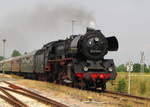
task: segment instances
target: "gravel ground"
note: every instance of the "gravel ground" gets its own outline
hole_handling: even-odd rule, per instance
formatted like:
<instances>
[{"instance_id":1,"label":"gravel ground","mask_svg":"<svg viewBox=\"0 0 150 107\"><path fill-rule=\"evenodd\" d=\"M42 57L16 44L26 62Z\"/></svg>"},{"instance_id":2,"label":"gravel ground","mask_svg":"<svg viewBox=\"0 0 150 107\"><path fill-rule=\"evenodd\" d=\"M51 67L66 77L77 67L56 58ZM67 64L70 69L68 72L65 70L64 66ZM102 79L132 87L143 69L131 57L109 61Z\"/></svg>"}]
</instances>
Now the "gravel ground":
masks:
<instances>
[{"instance_id":1,"label":"gravel ground","mask_svg":"<svg viewBox=\"0 0 150 107\"><path fill-rule=\"evenodd\" d=\"M22 102L26 104L30 107L50 107L50 106L43 104L33 99L26 97L22 95L17 94L12 92L9 92L10 94L14 96L18 99L22 101ZM13 107L5 101L1 99L0 100L0 107ZM5 83L5 85L2 83L0 83L0 87L1 86L7 87ZM1 92L0 93L0 94L4 95L7 96Z\"/></svg>"},{"instance_id":2,"label":"gravel ground","mask_svg":"<svg viewBox=\"0 0 150 107\"><path fill-rule=\"evenodd\" d=\"M112 106L106 102L87 101L85 100L86 101L81 101L78 99L74 98L71 96L65 94L65 93L49 89L50 88L44 89L41 88L43 87L38 87L37 83L42 85L40 81L36 81L36 83L33 83L32 80L27 80L20 78L17 77L17 80L16 78L12 78L12 76L8 75L4 75L0 74L0 81L6 80L21 86L23 87L26 86L26 88L37 93L45 96L49 98L57 101L67 105L71 107L114 107L116 106ZM21 95L15 94L17 93L10 92L12 95L18 98L21 98L22 101L29 105L31 106L29 107L46 107L45 105L40 103L35 100L25 97ZM10 105L6 102L4 100L0 99L0 104L3 104L1 105L0 106L1 107L11 107L11 105ZM0 86L4 86L7 87L7 84L0 82Z\"/></svg>"},{"instance_id":3,"label":"gravel ground","mask_svg":"<svg viewBox=\"0 0 150 107\"><path fill-rule=\"evenodd\" d=\"M14 96L18 99L25 103L26 104L30 107L50 107L50 106L43 104L35 100L21 95L8 91L8 93L9 93ZM3 75L0 75L0 81L7 80L8 82L8 80L12 82L16 82L18 80L16 79L11 78L8 76L3 77ZM0 98L0 107L11 107L13 106L7 103L7 102ZM2 82L0 82L0 86L6 87L9 88L8 85ZM0 94L4 95L7 96L1 92L0 93Z\"/></svg>"},{"instance_id":4,"label":"gravel ground","mask_svg":"<svg viewBox=\"0 0 150 107\"><path fill-rule=\"evenodd\" d=\"M8 104L8 103L1 99L0 100L0 107L12 107L12 106Z\"/></svg>"},{"instance_id":5,"label":"gravel ground","mask_svg":"<svg viewBox=\"0 0 150 107\"><path fill-rule=\"evenodd\" d=\"M93 101L95 100L91 101L87 100L86 99L81 101L81 100L72 96L68 95L65 93L61 91L57 91L59 90L55 89L56 87L55 88L54 86L52 90L49 86L46 85L51 85L46 83L46 82L37 81L29 80L20 80L15 82L17 83L17 84L28 87L28 89L33 90L31 91L37 92L37 93L47 97L56 101L60 102L69 106L70 107L117 107L116 105L112 105L111 103L111 99L110 101ZM66 92L72 91L70 90L66 90ZM63 88L61 87L57 86L59 87L56 88ZM30 83L30 84L27 83L31 82Z\"/></svg>"},{"instance_id":6,"label":"gravel ground","mask_svg":"<svg viewBox=\"0 0 150 107\"><path fill-rule=\"evenodd\" d=\"M55 84L51 84L46 82L30 80L17 78L18 79L15 79L10 76L4 78L9 78L10 82L14 83L23 87L25 86L28 89L42 95L54 100L55 100L64 104L66 104L71 107L149 107L149 103L148 105L143 105L143 106L133 103L128 100L124 99L125 98L116 99L112 97L108 97L104 95L103 94L86 91L75 89L68 87ZM44 107L46 106L36 101L29 98L23 97L25 96L18 95L13 93L14 96L17 96L17 98L21 98L23 102L30 105L30 107ZM0 100L0 104L5 104L1 106L0 107L9 107L7 103L1 99ZM2 83L0 83L0 85L5 85L6 87L6 84ZM0 82L1 80L1 74L0 76ZM92 98L87 98L87 97L91 97Z\"/></svg>"},{"instance_id":7,"label":"gravel ground","mask_svg":"<svg viewBox=\"0 0 150 107\"><path fill-rule=\"evenodd\" d=\"M28 80L18 80L20 81L16 81L16 83L29 88L38 91L43 95L47 97L52 98L60 102L67 104L71 107L150 107L150 103L146 101L143 101L135 99L116 96L114 94L111 98L111 96L107 96L103 93L98 93L82 90L77 89L64 86L50 83L40 81ZM144 104L136 103L136 102L140 102ZM137 101L135 102L133 101ZM89 98L90 97L92 98Z\"/></svg>"}]
</instances>

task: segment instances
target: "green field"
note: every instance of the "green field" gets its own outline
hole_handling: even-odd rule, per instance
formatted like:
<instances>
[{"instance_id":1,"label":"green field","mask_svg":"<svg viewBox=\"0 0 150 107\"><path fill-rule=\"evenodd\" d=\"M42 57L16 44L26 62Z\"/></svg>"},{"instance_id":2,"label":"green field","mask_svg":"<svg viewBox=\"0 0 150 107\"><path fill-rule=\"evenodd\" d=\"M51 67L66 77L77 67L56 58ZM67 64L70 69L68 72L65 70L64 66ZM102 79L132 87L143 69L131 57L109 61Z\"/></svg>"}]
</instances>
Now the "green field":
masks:
<instances>
[{"instance_id":1,"label":"green field","mask_svg":"<svg viewBox=\"0 0 150 107\"><path fill-rule=\"evenodd\" d=\"M131 76L131 94L134 95L146 97L150 97L150 76L147 75L150 75L150 73L142 73L144 74L138 73L131 73L131 75L137 75L135 76ZM109 83L108 81L107 86L107 90L109 90L118 91L119 83L119 81L123 80L122 81L126 84L122 84L124 85L122 89L121 87L123 93L124 92L128 92L128 73L126 72L118 72L118 75L116 80L112 82L115 84L113 86L110 81ZM145 75L146 76L141 76L141 75Z\"/></svg>"}]
</instances>

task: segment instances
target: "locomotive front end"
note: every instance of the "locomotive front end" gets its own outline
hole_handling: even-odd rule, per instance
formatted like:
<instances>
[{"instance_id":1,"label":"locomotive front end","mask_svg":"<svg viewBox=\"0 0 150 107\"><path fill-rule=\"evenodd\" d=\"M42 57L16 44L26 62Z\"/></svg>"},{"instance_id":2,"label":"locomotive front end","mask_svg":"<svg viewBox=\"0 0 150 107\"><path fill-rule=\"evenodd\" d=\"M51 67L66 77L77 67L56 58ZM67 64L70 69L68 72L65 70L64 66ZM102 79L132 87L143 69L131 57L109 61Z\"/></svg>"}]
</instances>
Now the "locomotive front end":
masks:
<instances>
[{"instance_id":1,"label":"locomotive front end","mask_svg":"<svg viewBox=\"0 0 150 107\"><path fill-rule=\"evenodd\" d=\"M118 49L118 42L116 38L117 37L112 37L106 38L99 30L95 30L91 29L86 31L88 32L87 33L81 37L78 43L78 57L80 60L81 61L77 61L75 65L76 76L79 81L81 80L81 81L85 83L86 87L96 87L96 88L100 87L104 90L106 87L106 82L109 80L113 80L115 79L117 74L115 69L115 65L112 59L104 59L104 57L108 52L109 51L117 51Z\"/></svg>"},{"instance_id":2,"label":"locomotive front end","mask_svg":"<svg viewBox=\"0 0 150 107\"><path fill-rule=\"evenodd\" d=\"M112 59L106 59L104 60L103 58L103 61L89 61L88 59L88 61L76 64L75 68L76 70L76 74L75 74L77 78L78 81L84 82L85 86L84 87L88 88L92 87L97 88L101 87L104 91L106 87L106 82L109 80L115 80L117 75L115 68L115 65Z\"/></svg>"}]
</instances>

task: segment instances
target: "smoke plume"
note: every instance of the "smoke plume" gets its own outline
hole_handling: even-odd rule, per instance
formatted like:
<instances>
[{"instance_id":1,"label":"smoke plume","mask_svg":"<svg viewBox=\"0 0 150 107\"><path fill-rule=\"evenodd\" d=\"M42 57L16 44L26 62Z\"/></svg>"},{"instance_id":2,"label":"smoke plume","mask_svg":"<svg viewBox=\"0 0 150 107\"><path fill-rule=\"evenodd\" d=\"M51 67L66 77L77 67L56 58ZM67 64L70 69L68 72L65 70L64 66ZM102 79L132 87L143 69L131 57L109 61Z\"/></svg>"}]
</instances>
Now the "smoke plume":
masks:
<instances>
[{"instance_id":1,"label":"smoke plume","mask_svg":"<svg viewBox=\"0 0 150 107\"><path fill-rule=\"evenodd\" d=\"M60 5L54 6L42 4L38 4L38 5L26 10L27 9L19 9L12 12L8 15L0 26L1 30L2 28L4 33L5 31L7 42L6 47L7 45L7 55L11 55L12 50L17 49L21 51L21 52L30 51L37 49L42 47L42 45L48 42L59 39L64 39L68 36L71 35L72 24L72 20L77 20L74 24L74 34L83 33L84 33L85 29L88 25L90 21L95 21L93 14L89 11L79 6L74 6L69 4L67 5Z\"/></svg>"}]
</instances>

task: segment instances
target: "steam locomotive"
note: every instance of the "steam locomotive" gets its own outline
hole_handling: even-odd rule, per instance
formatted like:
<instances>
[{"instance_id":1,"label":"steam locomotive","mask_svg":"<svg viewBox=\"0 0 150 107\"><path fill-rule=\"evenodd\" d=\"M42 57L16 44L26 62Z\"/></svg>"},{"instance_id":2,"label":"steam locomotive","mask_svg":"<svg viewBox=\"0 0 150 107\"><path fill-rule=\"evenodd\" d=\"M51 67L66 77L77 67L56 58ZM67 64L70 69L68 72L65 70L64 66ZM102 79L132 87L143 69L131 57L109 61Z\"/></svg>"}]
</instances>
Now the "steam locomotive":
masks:
<instances>
[{"instance_id":1,"label":"steam locomotive","mask_svg":"<svg viewBox=\"0 0 150 107\"><path fill-rule=\"evenodd\" d=\"M49 43L44 45L42 48L31 53L30 53L17 57L10 58L0 61L0 71L3 72L8 73L12 73L24 76L25 78L29 78L47 81L53 82L61 84L70 84L75 87L86 88L86 89L93 88L100 88L103 90L107 89L106 88L106 82L110 80L115 80L117 75L114 64L113 59L104 59L104 57L108 52L109 51L117 51L118 49L118 42L116 38L117 37L105 37L100 30L90 29L92 28L87 28L86 34L82 35L72 35L64 40L53 41Z\"/></svg>"}]
</instances>

